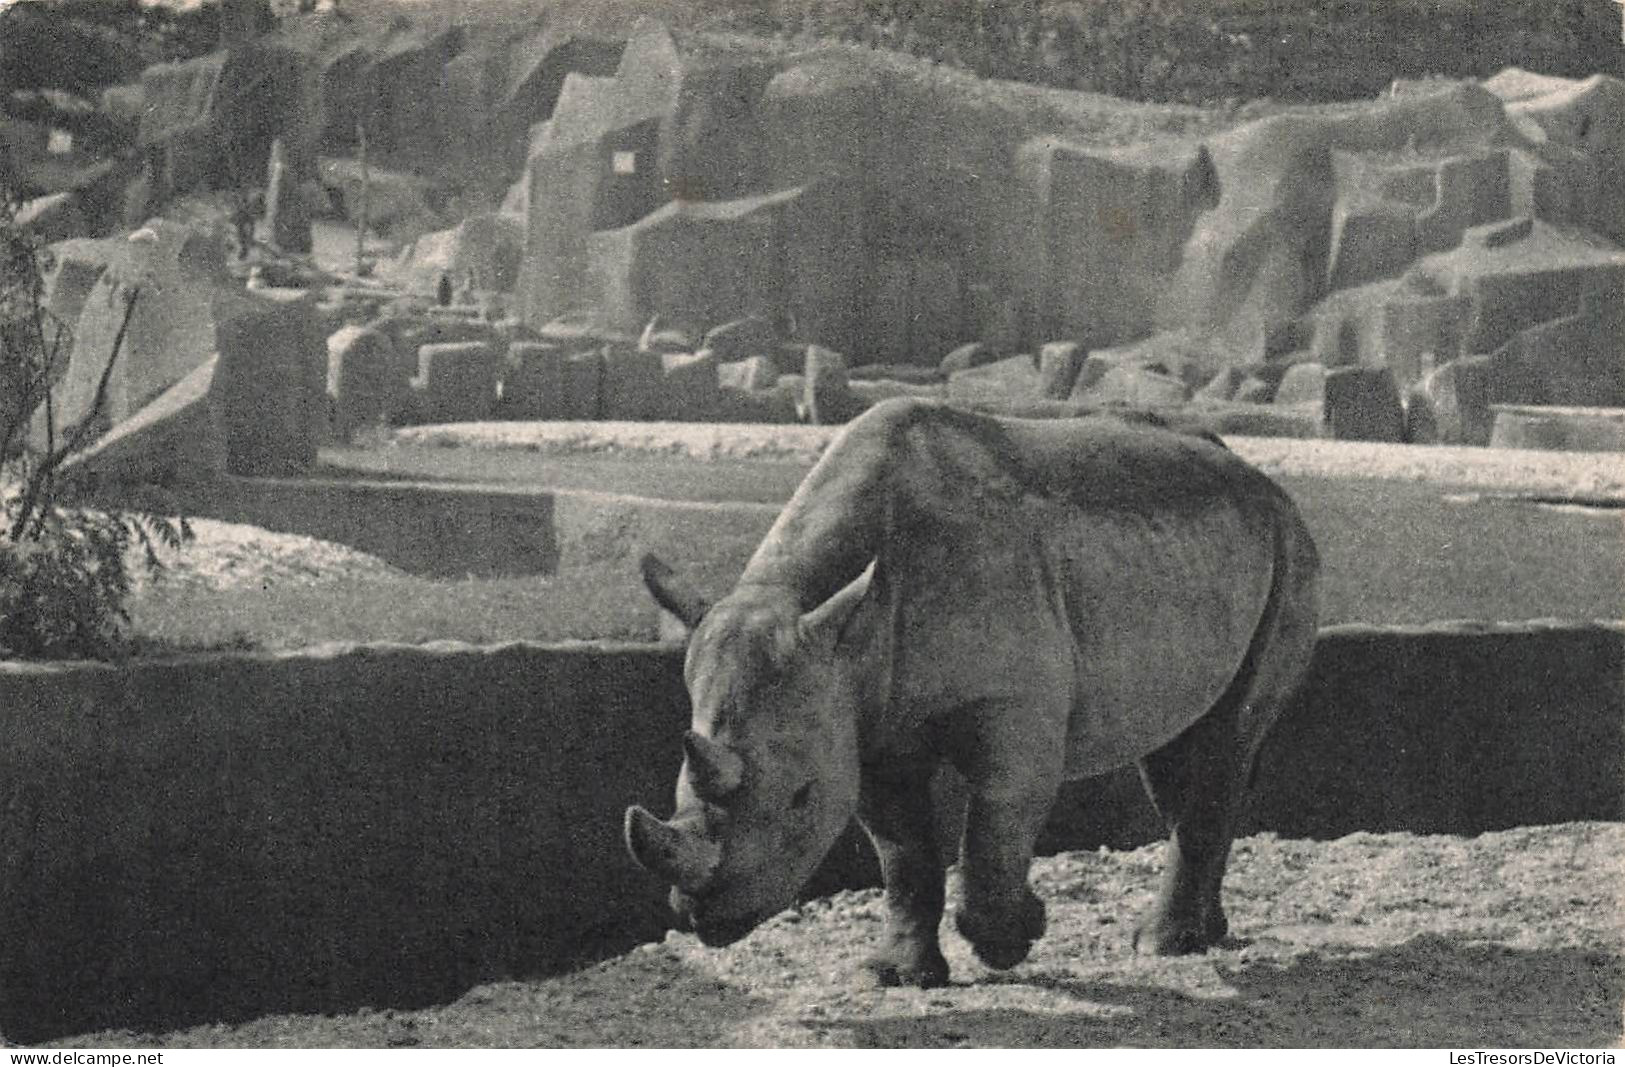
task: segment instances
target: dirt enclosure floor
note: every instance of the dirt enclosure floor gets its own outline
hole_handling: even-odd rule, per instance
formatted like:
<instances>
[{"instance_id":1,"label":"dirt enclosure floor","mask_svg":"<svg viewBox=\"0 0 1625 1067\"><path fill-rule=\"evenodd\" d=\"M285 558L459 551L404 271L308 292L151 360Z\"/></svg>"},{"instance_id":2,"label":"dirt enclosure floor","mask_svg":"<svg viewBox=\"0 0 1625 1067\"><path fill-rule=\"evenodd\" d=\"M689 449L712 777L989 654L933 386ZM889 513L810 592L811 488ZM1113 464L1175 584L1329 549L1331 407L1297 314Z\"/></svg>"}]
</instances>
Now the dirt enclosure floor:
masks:
<instances>
[{"instance_id":1,"label":"dirt enclosure floor","mask_svg":"<svg viewBox=\"0 0 1625 1067\"><path fill-rule=\"evenodd\" d=\"M728 950L707 950L682 933L587 969L552 979L482 985L451 1005L423 1011L366 1011L342 1017L279 1017L142 1038L125 1033L90 1035L64 1044L192 1046L873 1047L1591 1047L1619 1045L1625 980L1625 918L1620 910L1625 823L1586 823L1510 830L1473 837L1356 834L1327 844L1260 836L1238 841L1225 889L1234 942L1200 957L1137 959L1126 946L1130 921L1149 902L1161 863L1160 845L1129 852L1072 853L1036 862L1032 882L1049 907L1049 931L1027 962L1004 974L984 969L944 924L953 985L930 991L863 988L857 976L860 960L881 928L878 892L844 892L782 914Z\"/></svg>"}]
</instances>

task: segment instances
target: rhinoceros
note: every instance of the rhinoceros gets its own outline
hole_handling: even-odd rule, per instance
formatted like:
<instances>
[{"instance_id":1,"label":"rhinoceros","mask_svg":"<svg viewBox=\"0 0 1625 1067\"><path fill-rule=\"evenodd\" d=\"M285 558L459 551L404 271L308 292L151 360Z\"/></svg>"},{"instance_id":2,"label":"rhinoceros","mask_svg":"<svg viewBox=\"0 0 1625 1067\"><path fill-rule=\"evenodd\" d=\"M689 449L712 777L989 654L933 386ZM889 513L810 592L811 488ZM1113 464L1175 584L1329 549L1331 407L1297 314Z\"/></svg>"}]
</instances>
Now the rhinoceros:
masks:
<instances>
[{"instance_id":1,"label":"rhinoceros","mask_svg":"<svg viewBox=\"0 0 1625 1067\"><path fill-rule=\"evenodd\" d=\"M928 783L943 759L962 772L968 791L956 926L983 962L1001 970L1021 962L1045 929L1045 906L1027 884L1036 839L1062 781L1135 763L1170 836L1161 892L1133 935L1138 950L1166 955L1202 951L1228 936L1220 892L1239 803L1246 799L1259 746L1305 671L1317 628L1318 553L1294 503L1273 482L1217 442L1127 418L1024 420L978 414L906 398L880 404L846 426L801 484L726 597L709 606L661 562L645 556L643 578L657 601L691 627L684 672L693 708L671 820L629 807L623 832L633 860L670 883L675 920L711 947L730 944L788 905L855 814L875 847L884 879L885 935L866 966L882 985L941 986L949 975L938 937L946 890Z\"/></svg>"}]
</instances>

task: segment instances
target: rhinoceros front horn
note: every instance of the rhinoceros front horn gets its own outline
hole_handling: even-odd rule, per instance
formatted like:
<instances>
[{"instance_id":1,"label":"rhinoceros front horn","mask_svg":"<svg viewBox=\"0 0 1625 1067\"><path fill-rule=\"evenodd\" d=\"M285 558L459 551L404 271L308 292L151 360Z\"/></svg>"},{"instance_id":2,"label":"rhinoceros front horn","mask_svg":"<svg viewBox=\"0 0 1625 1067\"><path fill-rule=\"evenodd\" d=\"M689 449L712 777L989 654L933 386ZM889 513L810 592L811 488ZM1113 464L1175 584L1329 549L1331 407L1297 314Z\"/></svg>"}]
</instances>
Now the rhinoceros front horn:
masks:
<instances>
[{"instance_id":1,"label":"rhinoceros front horn","mask_svg":"<svg viewBox=\"0 0 1625 1067\"><path fill-rule=\"evenodd\" d=\"M721 804L742 785L744 773L744 761L736 751L691 730L685 735L684 746L691 784L696 795L709 802Z\"/></svg>"},{"instance_id":2,"label":"rhinoceros front horn","mask_svg":"<svg viewBox=\"0 0 1625 1067\"><path fill-rule=\"evenodd\" d=\"M658 819L641 806L627 808L624 827L624 836L631 857L641 867L665 879L686 893L701 892L711 878L720 860L720 845L692 832Z\"/></svg>"}]
</instances>

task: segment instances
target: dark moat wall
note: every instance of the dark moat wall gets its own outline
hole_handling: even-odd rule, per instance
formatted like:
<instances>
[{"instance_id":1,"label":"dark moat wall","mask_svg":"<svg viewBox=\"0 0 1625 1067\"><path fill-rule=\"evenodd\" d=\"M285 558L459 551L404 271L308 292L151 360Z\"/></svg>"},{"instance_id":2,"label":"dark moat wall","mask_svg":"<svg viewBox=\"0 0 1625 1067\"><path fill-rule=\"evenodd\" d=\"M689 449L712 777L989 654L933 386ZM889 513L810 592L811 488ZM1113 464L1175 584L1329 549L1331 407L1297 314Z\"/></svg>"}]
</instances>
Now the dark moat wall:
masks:
<instances>
[{"instance_id":1,"label":"dark moat wall","mask_svg":"<svg viewBox=\"0 0 1625 1067\"><path fill-rule=\"evenodd\" d=\"M346 646L280 655L218 655L164 663L0 665L0 762L7 816L0 824L0 1032L19 1042L112 1027L150 1029L283 1012L332 1012L448 1001L479 981L541 975L660 935L664 891L626 859L618 839L622 810L632 802L667 811L688 712L677 648L651 646ZM1323 839L1359 830L1472 833L1527 823L1625 818L1625 628L1539 624L1326 630L1302 699L1266 747L1252 828ZM1048 850L1139 845L1161 836L1132 769L1066 789L1045 839ZM872 858L851 838L838 845L817 886L860 885L873 877Z\"/></svg>"}]
</instances>

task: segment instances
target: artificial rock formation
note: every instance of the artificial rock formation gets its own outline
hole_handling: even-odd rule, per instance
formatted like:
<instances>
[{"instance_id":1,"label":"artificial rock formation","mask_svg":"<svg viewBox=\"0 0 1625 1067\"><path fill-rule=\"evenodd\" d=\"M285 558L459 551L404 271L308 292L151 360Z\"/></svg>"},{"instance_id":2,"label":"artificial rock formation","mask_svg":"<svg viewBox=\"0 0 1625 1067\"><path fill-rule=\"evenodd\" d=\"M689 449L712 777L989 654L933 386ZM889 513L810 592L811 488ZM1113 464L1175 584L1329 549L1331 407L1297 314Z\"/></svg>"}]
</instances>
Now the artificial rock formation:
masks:
<instances>
[{"instance_id":1,"label":"artificial rock formation","mask_svg":"<svg viewBox=\"0 0 1625 1067\"><path fill-rule=\"evenodd\" d=\"M322 429L326 351L309 293L296 290L244 291L225 275L225 252L217 239L184 226L155 220L126 238L74 241L54 246L58 264L48 297L52 308L73 324L73 342L57 371L52 410L56 434L91 417L99 385L132 295L129 323L96 417L123 444L115 457L110 441L101 448L100 464L122 478L148 462L168 463L162 453L135 461L135 429L148 441L206 400L219 429L214 441L224 452L197 465L241 474L290 473L309 467ZM44 442L43 413L35 418L35 440ZM127 458L133 467L112 471Z\"/></svg>"},{"instance_id":2,"label":"artificial rock formation","mask_svg":"<svg viewBox=\"0 0 1625 1067\"><path fill-rule=\"evenodd\" d=\"M1608 180L1625 173L1621 83L1604 77L1575 82L1508 71L1485 82L1400 83L1382 99L1329 107L1278 108L1246 123L1196 109L1158 109L1072 93L937 74L894 56L821 47L790 54L652 29L634 37L613 76L568 76L553 114L531 143L528 212L517 305L533 325L578 310L632 332L655 313L710 324L731 315L777 315L794 324L794 337L847 352L854 362L934 363L969 341L996 355L1065 340L1198 391L1222 371L1248 369L1250 398L1268 394L1252 368L1301 362L1387 367L1401 392L1444 363L1513 346L1503 363L1540 366L1494 393L1507 400L1613 403L1618 347L1611 326L1625 283L1625 216Z\"/></svg>"}]
</instances>

